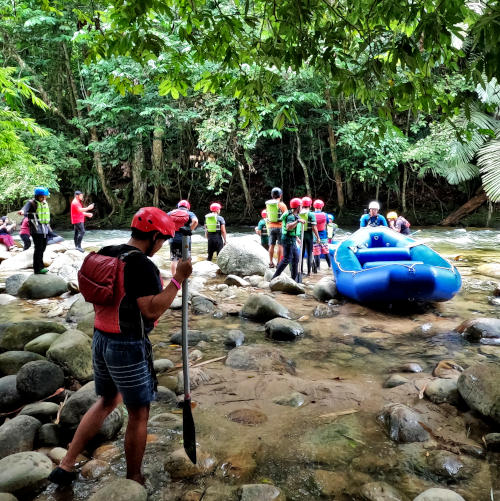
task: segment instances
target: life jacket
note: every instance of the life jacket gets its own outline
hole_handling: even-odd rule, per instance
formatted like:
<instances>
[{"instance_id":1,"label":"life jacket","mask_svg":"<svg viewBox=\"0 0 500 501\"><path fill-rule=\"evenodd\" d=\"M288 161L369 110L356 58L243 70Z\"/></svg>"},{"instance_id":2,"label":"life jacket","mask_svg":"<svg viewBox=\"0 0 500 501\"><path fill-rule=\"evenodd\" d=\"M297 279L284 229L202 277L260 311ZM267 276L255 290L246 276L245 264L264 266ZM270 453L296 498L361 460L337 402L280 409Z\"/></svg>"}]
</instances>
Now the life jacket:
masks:
<instances>
[{"instance_id":1,"label":"life jacket","mask_svg":"<svg viewBox=\"0 0 500 501\"><path fill-rule=\"evenodd\" d=\"M280 204L279 200L275 199L271 199L266 202L267 221L273 223L279 222L282 218L283 214L279 205Z\"/></svg>"},{"instance_id":2,"label":"life jacket","mask_svg":"<svg viewBox=\"0 0 500 501\"><path fill-rule=\"evenodd\" d=\"M44 224L49 224L50 222L50 209L48 204L46 201L42 203L37 200L36 201L36 216L38 220L39 223Z\"/></svg>"},{"instance_id":3,"label":"life jacket","mask_svg":"<svg viewBox=\"0 0 500 501\"><path fill-rule=\"evenodd\" d=\"M268 235L268 231L267 222L261 228L261 236L265 236ZM266 221L264 218L263 221Z\"/></svg>"},{"instance_id":4,"label":"life jacket","mask_svg":"<svg viewBox=\"0 0 500 501\"><path fill-rule=\"evenodd\" d=\"M283 236L294 237L301 236L301 224L296 225L296 226L293 230L289 231L286 229L287 223L287 216L293 213L289 211L286 211L282 216L281 218L282 222L282 234Z\"/></svg>"},{"instance_id":5,"label":"life jacket","mask_svg":"<svg viewBox=\"0 0 500 501\"><path fill-rule=\"evenodd\" d=\"M299 214L299 217L302 219L304 227L304 231L308 231L309 227L309 211L302 210Z\"/></svg>"},{"instance_id":6,"label":"life jacket","mask_svg":"<svg viewBox=\"0 0 500 501\"><path fill-rule=\"evenodd\" d=\"M315 217L316 217L317 227L318 232L320 231L324 231L326 227L327 223L327 216L325 212L320 211L314 213Z\"/></svg>"},{"instance_id":7,"label":"life jacket","mask_svg":"<svg viewBox=\"0 0 500 501\"><path fill-rule=\"evenodd\" d=\"M367 224L367 226L372 227L377 227L383 225L382 222L380 215L375 216L377 217L371 217L369 216Z\"/></svg>"},{"instance_id":8,"label":"life jacket","mask_svg":"<svg viewBox=\"0 0 500 501\"><path fill-rule=\"evenodd\" d=\"M331 222L327 224L327 236L329 239L333 238L335 232L338 227L339 226L335 223Z\"/></svg>"},{"instance_id":9,"label":"life jacket","mask_svg":"<svg viewBox=\"0 0 500 501\"><path fill-rule=\"evenodd\" d=\"M208 233L214 233L220 231L220 221L218 220L217 213L210 213L206 215L205 216L205 223L206 229Z\"/></svg>"}]
</instances>

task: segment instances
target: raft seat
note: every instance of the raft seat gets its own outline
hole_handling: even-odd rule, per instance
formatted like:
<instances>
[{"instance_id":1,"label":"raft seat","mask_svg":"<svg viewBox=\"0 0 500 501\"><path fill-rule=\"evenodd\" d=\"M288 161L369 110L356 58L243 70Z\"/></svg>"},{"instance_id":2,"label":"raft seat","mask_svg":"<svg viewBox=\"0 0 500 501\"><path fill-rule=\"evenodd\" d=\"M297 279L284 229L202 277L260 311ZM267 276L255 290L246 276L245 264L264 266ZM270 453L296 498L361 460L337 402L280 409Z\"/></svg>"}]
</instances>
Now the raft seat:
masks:
<instances>
[{"instance_id":1,"label":"raft seat","mask_svg":"<svg viewBox=\"0 0 500 501\"><path fill-rule=\"evenodd\" d=\"M363 268L364 269L374 268L376 267L388 265L404 265L409 266L419 264L424 264L423 261L401 260L397 260L393 261L373 261L364 263Z\"/></svg>"},{"instance_id":2,"label":"raft seat","mask_svg":"<svg viewBox=\"0 0 500 501\"><path fill-rule=\"evenodd\" d=\"M356 250L355 254L361 265L367 262L388 260L392 261L411 260L410 248L406 247L376 247L374 248L361 248Z\"/></svg>"}]
</instances>

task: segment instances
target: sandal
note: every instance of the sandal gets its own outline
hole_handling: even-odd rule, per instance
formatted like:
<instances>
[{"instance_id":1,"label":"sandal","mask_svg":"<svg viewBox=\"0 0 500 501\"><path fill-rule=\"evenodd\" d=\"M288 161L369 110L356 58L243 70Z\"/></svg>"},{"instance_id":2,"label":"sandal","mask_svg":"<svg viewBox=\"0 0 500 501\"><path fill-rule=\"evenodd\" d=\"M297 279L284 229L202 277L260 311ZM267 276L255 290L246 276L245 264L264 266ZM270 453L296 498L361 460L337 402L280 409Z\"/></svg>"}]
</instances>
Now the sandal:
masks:
<instances>
[{"instance_id":1,"label":"sandal","mask_svg":"<svg viewBox=\"0 0 500 501\"><path fill-rule=\"evenodd\" d=\"M71 484L77 477L78 473L75 471L70 472L65 470L58 466L50 473L48 479L49 481L58 485L63 486L67 486Z\"/></svg>"},{"instance_id":2,"label":"sandal","mask_svg":"<svg viewBox=\"0 0 500 501\"><path fill-rule=\"evenodd\" d=\"M275 264L274 263L270 263L269 266L270 269L275 268Z\"/></svg>"}]
</instances>

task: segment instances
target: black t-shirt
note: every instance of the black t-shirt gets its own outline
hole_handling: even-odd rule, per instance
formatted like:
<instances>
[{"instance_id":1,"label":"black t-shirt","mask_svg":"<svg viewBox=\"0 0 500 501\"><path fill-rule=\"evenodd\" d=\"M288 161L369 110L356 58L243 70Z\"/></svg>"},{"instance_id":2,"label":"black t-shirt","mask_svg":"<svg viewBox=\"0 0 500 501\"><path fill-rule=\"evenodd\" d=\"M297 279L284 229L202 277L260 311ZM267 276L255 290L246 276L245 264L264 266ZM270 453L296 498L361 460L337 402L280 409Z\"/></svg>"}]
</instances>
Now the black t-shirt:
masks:
<instances>
[{"instance_id":1,"label":"black t-shirt","mask_svg":"<svg viewBox=\"0 0 500 501\"><path fill-rule=\"evenodd\" d=\"M159 294L162 290L162 285L159 270L153 262L143 253L139 251L131 254L125 258L124 279L125 296L120 306L119 316L121 333L139 338L142 337L141 317L139 308L137 304L137 298ZM137 248L126 244L104 247L98 252L100 254L112 257L117 257L125 253L138 250ZM148 320L143 317L143 320L145 333L149 333L154 327L154 322Z\"/></svg>"}]
</instances>

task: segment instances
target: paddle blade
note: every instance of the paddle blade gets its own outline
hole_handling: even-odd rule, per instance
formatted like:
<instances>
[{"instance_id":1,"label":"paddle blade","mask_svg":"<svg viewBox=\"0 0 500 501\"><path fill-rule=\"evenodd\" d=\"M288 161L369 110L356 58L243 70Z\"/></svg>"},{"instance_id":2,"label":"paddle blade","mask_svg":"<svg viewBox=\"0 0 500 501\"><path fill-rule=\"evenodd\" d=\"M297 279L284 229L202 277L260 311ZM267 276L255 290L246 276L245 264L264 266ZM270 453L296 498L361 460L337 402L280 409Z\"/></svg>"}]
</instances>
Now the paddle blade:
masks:
<instances>
[{"instance_id":1,"label":"paddle blade","mask_svg":"<svg viewBox=\"0 0 500 501\"><path fill-rule=\"evenodd\" d=\"M195 426L193 416L192 417L191 401L190 399L186 399L183 404L183 436L184 448L187 455L194 465L196 463L196 445Z\"/></svg>"}]
</instances>

